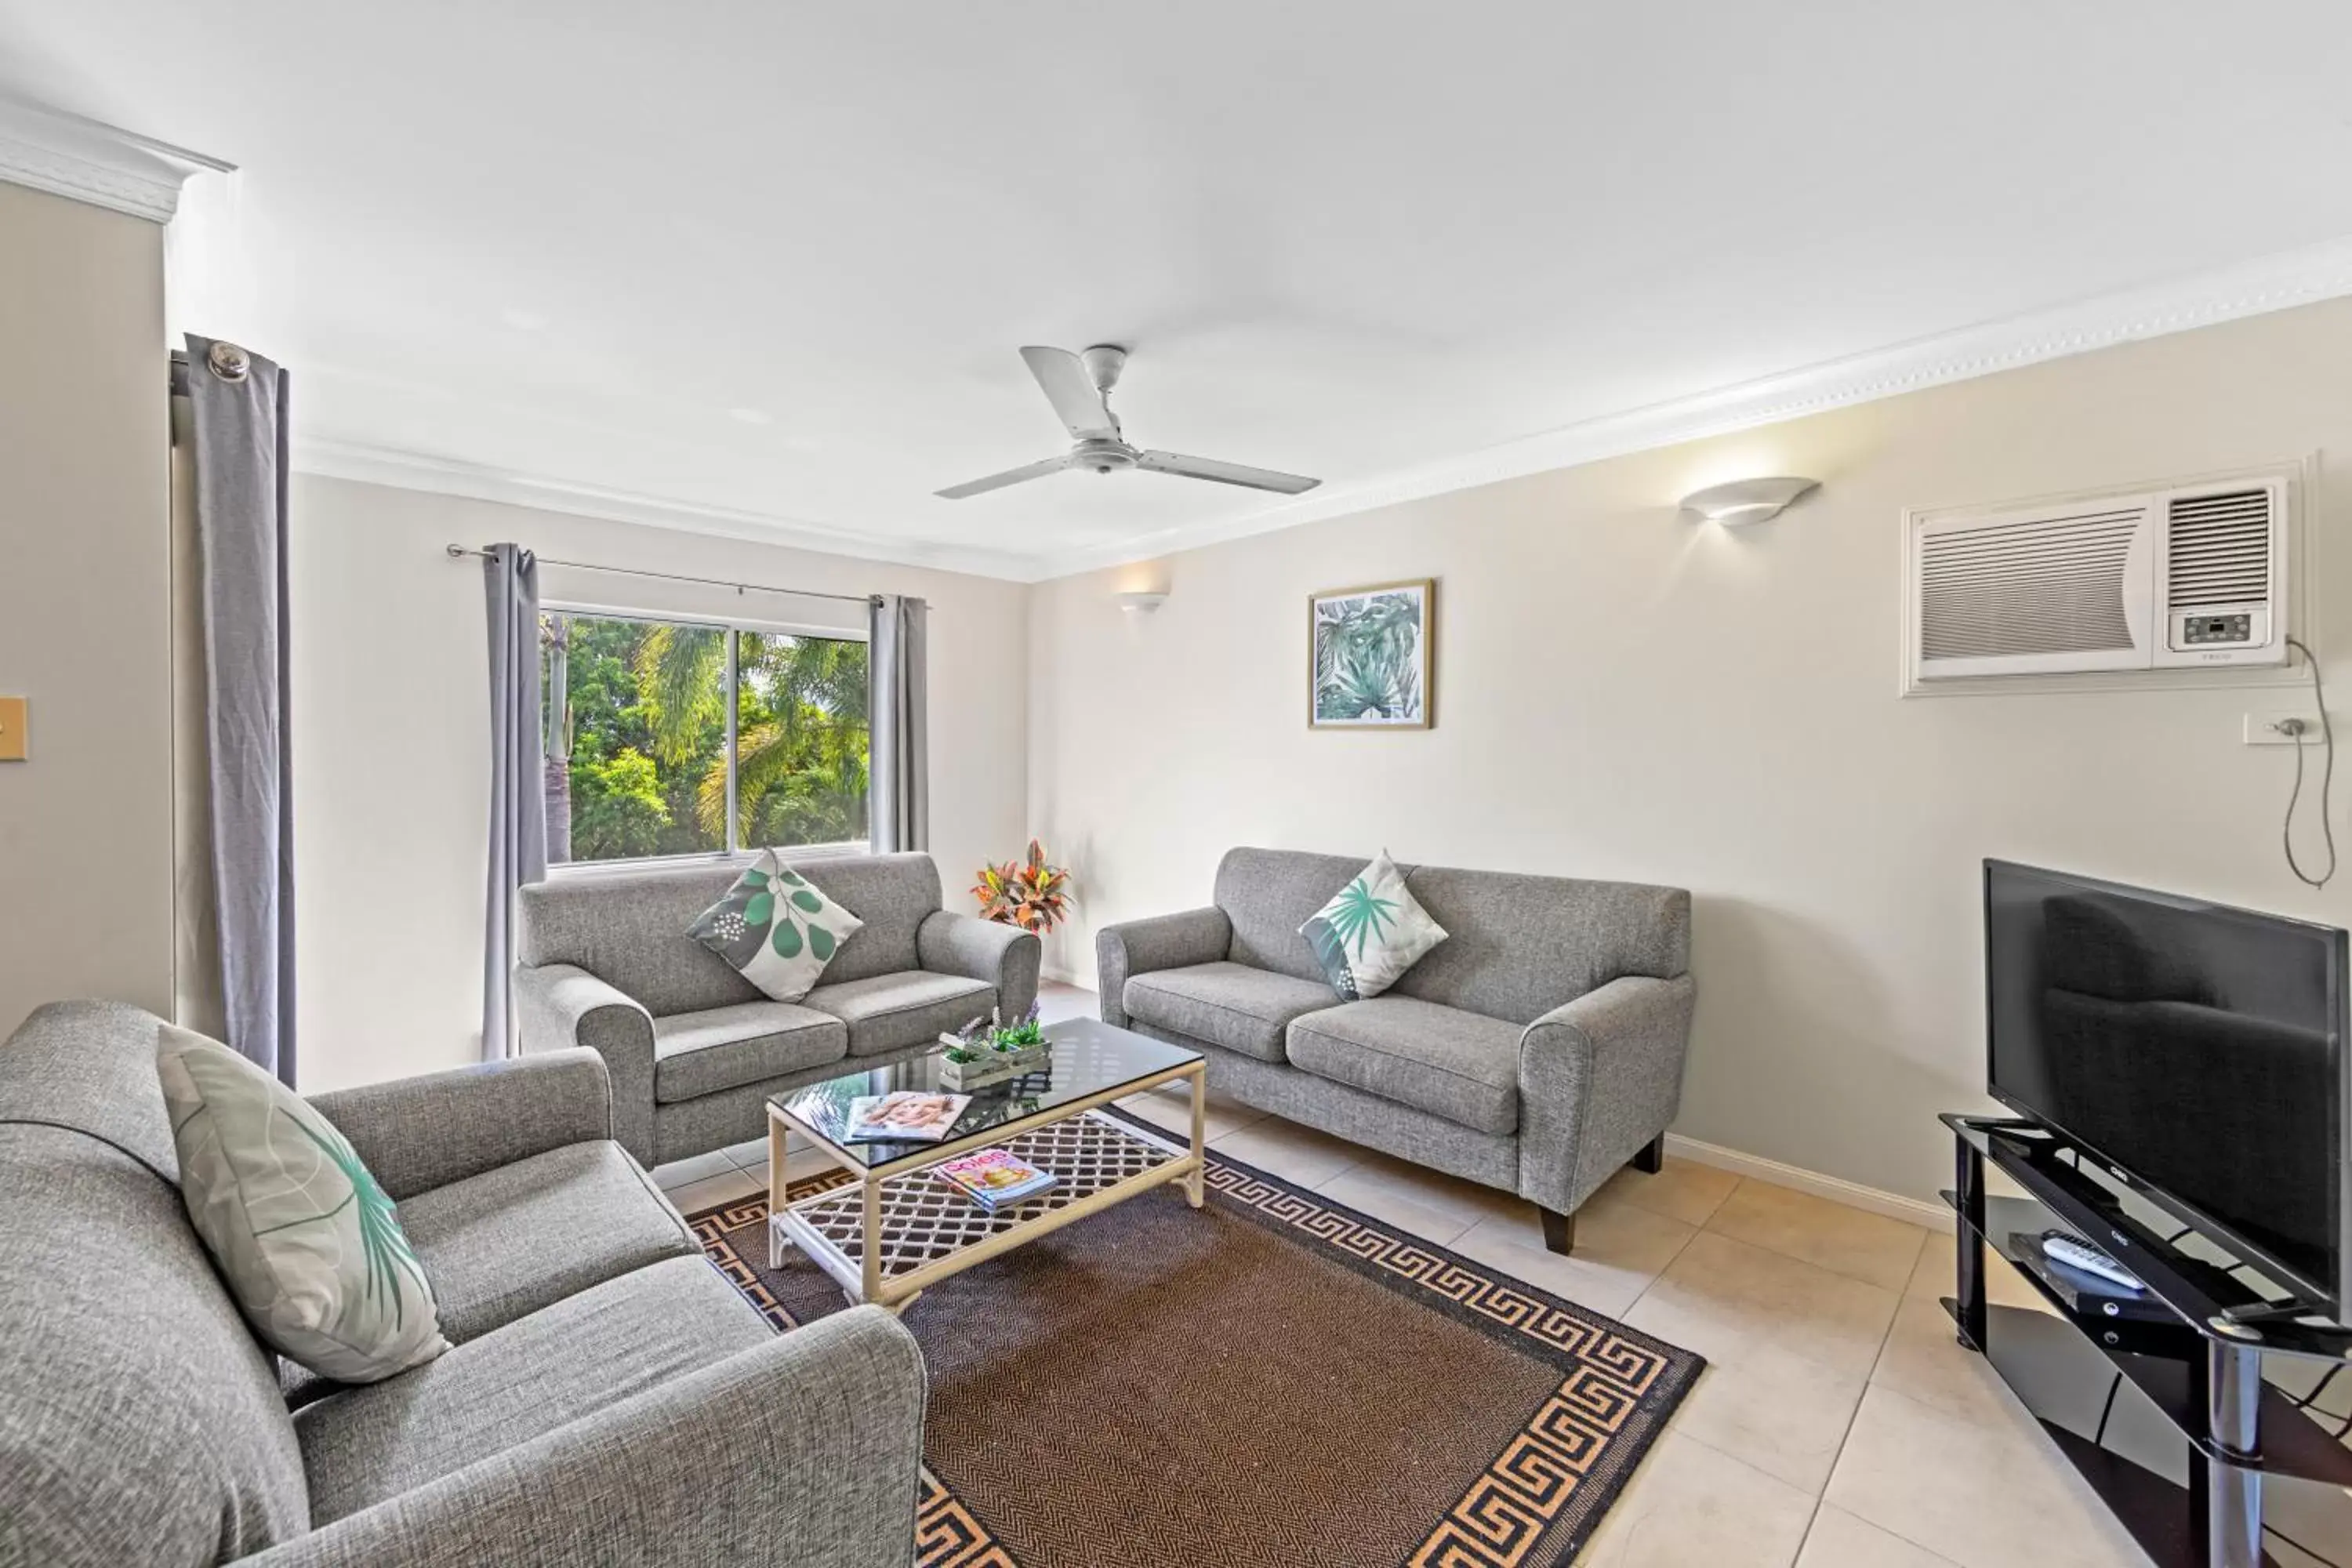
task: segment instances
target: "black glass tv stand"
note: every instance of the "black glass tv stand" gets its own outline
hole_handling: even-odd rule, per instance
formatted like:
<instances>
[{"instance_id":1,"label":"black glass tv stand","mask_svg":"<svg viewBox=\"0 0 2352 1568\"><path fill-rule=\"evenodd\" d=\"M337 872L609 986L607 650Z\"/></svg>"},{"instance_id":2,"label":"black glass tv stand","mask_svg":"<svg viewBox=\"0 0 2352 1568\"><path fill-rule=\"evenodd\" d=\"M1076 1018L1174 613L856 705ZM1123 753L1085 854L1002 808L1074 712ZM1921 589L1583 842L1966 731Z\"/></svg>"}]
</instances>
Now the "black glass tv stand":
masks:
<instances>
[{"instance_id":1,"label":"black glass tv stand","mask_svg":"<svg viewBox=\"0 0 2352 1568\"><path fill-rule=\"evenodd\" d=\"M2317 1415L2309 1390L2352 1378L2352 1334L2314 1315L2227 1250L2033 1122L1948 1113L1940 1119L1955 1134L1957 1186L1943 1194L1960 1223L1955 1295L1943 1300L1963 1345L1981 1353L2152 1560L2167 1568L2296 1568L2314 1562L2352 1564L2352 1423ZM2071 1291L2041 1255L2038 1238L2053 1229L2068 1232L2112 1256L2148 1288L2140 1299ZM1987 1253L2001 1258L2030 1284L2047 1310L1992 1304L1987 1297ZM2018 1195L1989 1191L1988 1167L2018 1189Z\"/></svg>"}]
</instances>

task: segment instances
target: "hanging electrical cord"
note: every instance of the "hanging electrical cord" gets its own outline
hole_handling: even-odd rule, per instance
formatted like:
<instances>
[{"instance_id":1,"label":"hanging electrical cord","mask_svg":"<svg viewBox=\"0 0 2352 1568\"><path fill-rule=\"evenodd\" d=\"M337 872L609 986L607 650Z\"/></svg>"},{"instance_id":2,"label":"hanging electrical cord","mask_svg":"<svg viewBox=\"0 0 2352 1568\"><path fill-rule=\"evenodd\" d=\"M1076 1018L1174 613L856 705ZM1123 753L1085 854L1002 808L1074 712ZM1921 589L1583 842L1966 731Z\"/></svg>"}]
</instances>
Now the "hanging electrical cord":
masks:
<instances>
[{"instance_id":1,"label":"hanging electrical cord","mask_svg":"<svg viewBox=\"0 0 2352 1568\"><path fill-rule=\"evenodd\" d=\"M2309 668L2325 746L2320 798L2320 818L2326 856L2326 869L2315 878L2305 871L2298 860L2293 840L2293 826L2304 781L2303 737L2305 727L2300 720L2289 720L2279 728L2292 739L2295 752L2294 780L2283 826L2282 843L2289 867L2299 880L2315 889L2323 889L2337 871L2338 859L2330 815L2335 753L2332 723L2326 709L2319 664L2312 651L2297 638L2290 636L2284 641L2302 655Z\"/></svg>"}]
</instances>

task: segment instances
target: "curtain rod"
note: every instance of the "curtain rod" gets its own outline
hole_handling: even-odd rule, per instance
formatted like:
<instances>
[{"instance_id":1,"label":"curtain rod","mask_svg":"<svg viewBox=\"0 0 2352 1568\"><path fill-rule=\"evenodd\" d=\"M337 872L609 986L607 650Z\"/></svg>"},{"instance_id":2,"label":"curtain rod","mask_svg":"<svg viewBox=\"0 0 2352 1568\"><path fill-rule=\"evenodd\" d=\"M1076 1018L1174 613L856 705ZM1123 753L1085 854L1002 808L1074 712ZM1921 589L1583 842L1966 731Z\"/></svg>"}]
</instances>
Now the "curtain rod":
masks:
<instances>
[{"instance_id":1,"label":"curtain rod","mask_svg":"<svg viewBox=\"0 0 2352 1568\"><path fill-rule=\"evenodd\" d=\"M750 591L793 595L873 605L882 603L881 595L842 595L637 569L623 568L539 556L541 563L563 568L734 589L739 595ZM452 542L446 547L446 552L451 559L488 558L486 551L472 549Z\"/></svg>"}]
</instances>

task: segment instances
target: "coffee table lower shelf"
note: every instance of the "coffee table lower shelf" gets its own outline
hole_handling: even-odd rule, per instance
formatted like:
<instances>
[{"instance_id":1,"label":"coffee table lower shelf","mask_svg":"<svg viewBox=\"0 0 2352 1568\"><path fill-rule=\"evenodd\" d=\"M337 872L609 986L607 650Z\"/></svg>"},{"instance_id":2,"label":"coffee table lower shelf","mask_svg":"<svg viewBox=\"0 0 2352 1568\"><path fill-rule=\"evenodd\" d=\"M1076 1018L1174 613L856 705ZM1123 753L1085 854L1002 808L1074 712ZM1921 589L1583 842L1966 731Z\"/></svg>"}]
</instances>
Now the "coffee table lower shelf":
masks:
<instances>
[{"instance_id":1,"label":"coffee table lower shelf","mask_svg":"<svg viewBox=\"0 0 2352 1568\"><path fill-rule=\"evenodd\" d=\"M881 1251L878 1289L869 1299L877 1304L901 1309L930 1285L1017 1246L1164 1184L1184 1182L1188 1201L1199 1207L1201 1160L1192 1150L1093 1109L1016 1135L1001 1145L1059 1179L1056 1187L1008 1211L990 1215L936 1177L929 1165L878 1177L868 1175L793 1205L770 1218L772 1248L795 1245L840 1285L853 1304L869 1300L864 1285L867 1215L877 1212Z\"/></svg>"}]
</instances>

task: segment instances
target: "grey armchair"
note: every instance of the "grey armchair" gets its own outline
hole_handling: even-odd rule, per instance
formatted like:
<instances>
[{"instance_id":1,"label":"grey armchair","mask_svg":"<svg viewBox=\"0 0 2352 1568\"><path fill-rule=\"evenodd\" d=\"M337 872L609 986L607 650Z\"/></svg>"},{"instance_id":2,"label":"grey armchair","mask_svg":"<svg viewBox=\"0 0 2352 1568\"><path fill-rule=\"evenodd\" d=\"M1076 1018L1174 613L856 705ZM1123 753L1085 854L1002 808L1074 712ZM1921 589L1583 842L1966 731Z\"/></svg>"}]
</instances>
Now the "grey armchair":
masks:
<instances>
[{"instance_id":1,"label":"grey armchair","mask_svg":"<svg viewBox=\"0 0 2352 1568\"><path fill-rule=\"evenodd\" d=\"M939 870L927 854L814 858L793 867L865 923L827 964L821 984L796 1005L772 1001L686 932L695 917L722 896L741 870L730 862L565 874L520 889L515 1003L524 1053L586 1047L604 1059L613 1084L614 1137L644 1164L664 1163L764 1135L766 1100L775 1093L866 1066L881 1067L929 1049L938 1035L1000 1007L1008 1017L1026 1010L1036 996L1039 940L1017 929L943 910Z\"/></svg>"},{"instance_id":2,"label":"grey armchair","mask_svg":"<svg viewBox=\"0 0 2352 1568\"><path fill-rule=\"evenodd\" d=\"M195 1568L236 1560L277 1568L491 1563L518 1568L699 1568L717 1562L787 1568L907 1568L913 1557L926 1384L919 1350L886 1311L861 1307L781 1335L709 1262L681 1218L612 1138L605 1069L592 1052L571 1050L315 1097L387 1190L434 1290L447 1352L372 1385L327 1384L279 1362L248 1330L187 1217L154 1062L159 1019L121 1005L70 1002L38 1009L0 1051L0 1564Z\"/></svg>"}]
</instances>

